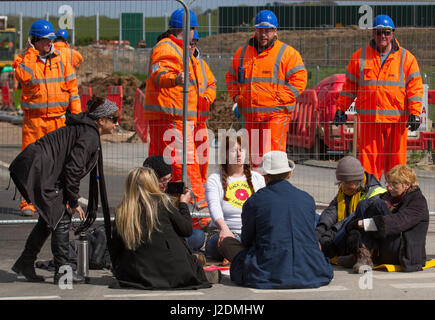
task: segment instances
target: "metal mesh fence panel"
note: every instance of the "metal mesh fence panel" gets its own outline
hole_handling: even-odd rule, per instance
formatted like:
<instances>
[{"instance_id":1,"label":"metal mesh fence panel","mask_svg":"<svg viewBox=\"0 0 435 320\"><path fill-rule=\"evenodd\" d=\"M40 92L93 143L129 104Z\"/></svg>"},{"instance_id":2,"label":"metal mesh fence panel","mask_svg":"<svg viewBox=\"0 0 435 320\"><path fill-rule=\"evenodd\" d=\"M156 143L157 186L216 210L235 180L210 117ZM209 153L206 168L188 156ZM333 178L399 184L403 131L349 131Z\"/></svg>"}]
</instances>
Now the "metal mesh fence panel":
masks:
<instances>
[{"instance_id":1,"label":"metal mesh fence panel","mask_svg":"<svg viewBox=\"0 0 435 320\"><path fill-rule=\"evenodd\" d=\"M307 72L307 83L304 93L300 92L285 127L285 152L297 163L291 182L314 197L320 208L331 201L337 192L335 169L338 160L348 154L360 155L361 142L370 136L374 139L391 133L395 145L407 142L407 148L401 149L408 165L414 168L431 212L435 212L434 183L435 175L433 150L435 139L433 127L435 95L435 51L432 39L435 26L435 6L431 2L411 1L387 4L374 1L370 6L357 2L330 3L324 1L272 3L268 1L223 1L197 0L189 3L198 21L199 40L197 44L201 58L207 63L216 81L216 99L211 105L209 117L206 122L208 130L209 162L207 175L219 170L220 132L243 130L250 121L246 119L247 111L240 105L241 118L237 118L233 109L235 103L228 90L228 73L231 68L236 51L245 46L255 33L254 20L257 13L264 9L273 11L278 19L278 39L299 52ZM12 66L14 56L25 53L30 26L38 19L49 19L55 30L66 29L69 33L68 44L82 55L84 61L76 71L77 89L82 109L86 109L86 91L107 99L110 86L122 86L123 94L118 103L122 111L120 123L114 134L102 137L105 168L108 183L109 201L113 209L122 199L124 179L131 168L141 165L150 152L150 142L153 150L165 150L164 145L152 146L153 142L162 140L163 133L161 123L153 127L149 121L156 121L158 117L152 118L142 109L158 110L168 122L176 118L165 117L162 107L170 107L172 114L180 115L182 103L181 86L177 93L179 108L175 107L168 84L161 83L163 95L170 105L155 105L157 92L147 91L150 76L157 66L149 62L159 37L168 30L172 12L182 6L176 1L1 1L0 6L1 15L7 17L7 26L0 31L0 58L2 93L2 109L0 113L0 185L4 190L9 184L8 166L22 148L22 123L27 109L20 98L24 84L18 84L5 67ZM379 14L389 14L396 25L394 36L400 45L416 58L425 89L422 96L421 125L417 131L406 131L404 140L374 122L372 129L360 124L360 104L348 110L347 124L338 127L332 123L337 106L337 101L345 86L347 68L353 54L370 43L373 37L371 26L373 18ZM2 213L18 214L18 199L13 200L14 188L12 182L9 189L0 191L3 204ZM285 90L272 80L273 85L263 95L255 85L250 86L249 96L257 95L261 101L274 96L278 102ZM197 89L197 97L202 94L196 75L190 76L189 92ZM396 152L392 145L381 145L376 150L376 154L386 155ZM190 177L192 187L203 188L203 180ZM81 197L87 198L87 186L85 180L82 184ZM176 133L167 144L176 143ZM267 64L272 62L267 59L259 63ZM407 118L402 118L402 130ZM196 129L191 130L195 141ZM191 121L198 116L193 113ZM251 142L250 148L257 147ZM159 80L154 76L154 83Z\"/></svg>"}]
</instances>

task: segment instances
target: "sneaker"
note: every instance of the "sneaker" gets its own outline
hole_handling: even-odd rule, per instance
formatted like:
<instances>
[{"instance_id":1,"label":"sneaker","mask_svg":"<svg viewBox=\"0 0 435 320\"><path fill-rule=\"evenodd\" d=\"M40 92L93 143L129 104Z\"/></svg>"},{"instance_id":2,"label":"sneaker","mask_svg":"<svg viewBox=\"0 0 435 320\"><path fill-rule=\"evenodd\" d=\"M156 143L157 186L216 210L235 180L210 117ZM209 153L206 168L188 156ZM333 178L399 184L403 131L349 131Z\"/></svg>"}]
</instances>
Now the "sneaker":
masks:
<instances>
[{"instance_id":1,"label":"sneaker","mask_svg":"<svg viewBox=\"0 0 435 320\"><path fill-rule=\"evenodd\" d=\"M230 261L225 258L224 258L221 264L222 268L223 267L231 266L229 265L231 264Z\"/></svg>"},{"instance_id":2,"label":"sneaker","mask_svg":"<svg viewBox=\"0 0 435 320\"><path fill-rule=\"evenodd\" d=\"M31 204L29 204L25 201L22 201L19 206L20 206L20 211L21 215L26 217L30 217L34 215L36 210L35 211L35 207Z\"/></svg>"},{"instance_id":3,"label":"sneaker","mask_svg":"<svg viewBox=\"0 0 435 320\"><path fill-rule=\"evenodd\" d=\"M214 270L204 270L205 274L207 279L210 284L215 284L220 283L222 279L222 275L220 271L221 270L216 269Z\"/></svg>"}]
</instances>

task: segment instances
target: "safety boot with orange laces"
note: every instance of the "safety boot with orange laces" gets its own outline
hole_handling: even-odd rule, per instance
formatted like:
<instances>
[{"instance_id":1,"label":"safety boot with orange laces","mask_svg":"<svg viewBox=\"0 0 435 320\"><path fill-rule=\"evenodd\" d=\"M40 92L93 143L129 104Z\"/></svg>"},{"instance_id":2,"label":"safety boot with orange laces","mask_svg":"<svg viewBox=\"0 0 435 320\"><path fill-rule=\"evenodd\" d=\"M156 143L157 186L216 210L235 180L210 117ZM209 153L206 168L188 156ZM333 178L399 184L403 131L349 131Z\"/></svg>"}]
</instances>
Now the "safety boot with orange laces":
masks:
<instances>
[{"instance_id":1,"label":"safety boot with orange laces","mask_svg":"<svg viewBox=\"0 0 435 320\"><path fill-rule=\"evenodd\" d=\"M19 207L20 207L20 211L22 216L26 216L29 217L34 215L36 210L35 211L35 207L31 203L27 203L24 199L20 204Z\"/></svg>"}]
</instances>

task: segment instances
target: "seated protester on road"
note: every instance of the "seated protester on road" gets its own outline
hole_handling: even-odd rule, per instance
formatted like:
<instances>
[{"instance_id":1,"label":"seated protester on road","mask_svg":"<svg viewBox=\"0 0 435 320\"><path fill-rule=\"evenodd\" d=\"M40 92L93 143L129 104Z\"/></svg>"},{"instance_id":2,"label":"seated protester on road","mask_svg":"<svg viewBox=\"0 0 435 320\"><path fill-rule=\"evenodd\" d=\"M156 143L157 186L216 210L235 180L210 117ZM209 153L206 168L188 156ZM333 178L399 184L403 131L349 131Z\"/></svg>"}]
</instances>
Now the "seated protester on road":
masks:
<instances>
[{"instance_id":1,"label":"seated protester on road","mask_svg":"<svg viewBox=\"0 0 435 320\"><path fill-rule=\"evenodd\" d=\"M315 288L329 284L333 277L333 270L328 260L321 251L314 233L315 209L315 201L309 194L295 187L288 181L295 167L293 162L289 161L285 152L277 151L270 151L263 156L261 169L265 176L266 186L255 193L243 204L241 243L233 237L227 237L222 240L219 252L231 262L230 272L231 280L237 284L243 286L267 289L271 288Z\"/></svg>"},{"instance_id":2,"label":"seated protester on road","mask_svg":"<svg viewBox=\"0 0 435 320\"><path fill-rule=\"evenodd\" d=\"M429 213L426 199L419 188L415 172L409 167L405 165L396 165L386 175L386 183L388 192L381 194L379 198L365 200L360 203L354 216L345 228L347 235L347 245L355 257L354 272L362 272L376 264L389 264L400 265L404 272L421 271L426 263L426 253L425 246L429 220Z\"/></svg>"},{"instance_id":3,"label":"seated protester on road","mask_svg":"<svg viewBox=\"0 0 435 320\"><path fill-rule=\"evenodd\" d=\"M366 173L359 160L352 156L345 156L337 163L336 174L337 184L339 187L337 194L326 209L324 209L319 218L315 231L316 236L320 243L323 252L328 258L332 258L338 255L337 263L341 265L347 265L347 252L345 246L345 241L338 241L342 236L344 230L337 234L349 217L356 209L358 204L361 200L377 196L386 191L374 175ZM351 264L355 262L351 259Z\"/></svg>"},{"instance_id":4,"label":"seated protester on road","mask_svg":"<svg viewBox=\"0 0 435 320\"><path fill-rule=\"evenodd\" d=\"M172 166L166 162L163 156L159 155L154 155L147 158L143 163L143 167L148 167L153 169L158 179L159 189L160 187L161 192L166 192L167 186L172 178ZM189 246L194 252L199 253L205 242L206 235L204 231L193 226L193 231L191 236L186 238L187 242ZM201 260L205 261L204 260L205 258L201 256Z\"/></svg>"},{"instance_id":5,"label":"seated protester on road","mask_svg":"<svg viewBox=\"0 0 435 320\"><path fill-rule=\"evenodd\" d=\"M206 245L206 256L217 261L222 261L223 258L218 250L221 240L226 237L234 237L240 240L241 228L242 224L241 217L242 207L246 200L255 192L266 185L261 174L251 170L251 166L249 162L249 155L246 147L242 145L242 136L226 136L225 143L221 157L221 165L219 171L210 175L207 180L205 193L212 220L211 228L215 228L219 231L211 236Z\"/></svg>"},{"instance_id":6,"label":"seated protester on road","mask_svg":"<svg viewBox=\"0 0 435 320\"><path fill-rule=\"evenodd\" d=\"M94 97L88 102L88 113L66 114L66 126L51 132L25 148L15 159L9 167L11 177L17 188L26 200L36 206L40 215L37 223L27 239L24 250L12 268L14 272L24 275L28 281L37 282L45 281L43 277L35 274L34 263L37 256L48 237L51 233L51 246L55 268L54 283L58 283L62 274L59 270L61 266L69 264L69 235L72 215L77 213L83 221L85 214L78 202L79 196L80 181L91 171L90 178L88 216L95 217L98 202L97 185L97 169L100 180L100 195L103 203L103 208L107 206L104 182L103 164L100 135L111 134L116 126L120 114L117 105L107 100ZM84 282L86 278L73 273L73 281L77 283Z\"/></svg>"},{"instance_id":7,"label":"seated protester on road","mask_svg":"<svg viewBox=\"0 0 435 320\"><path fill-rule=\"evenodd\" d=\"M192 223L188 205L191 198L189 189L181 196L177 208L169 196L160 190L157 178L153 170L146 167L132 169L129 173L125 185L125 191L122 201L116 210L112 236L112 270L121 287L131 287L143 289L194 289L211 287L210 283L218 283L220 274L218 270L204 271L202 265L193 254L183 238L190 236L192 232Z\"/></svg>"}]
</instances>

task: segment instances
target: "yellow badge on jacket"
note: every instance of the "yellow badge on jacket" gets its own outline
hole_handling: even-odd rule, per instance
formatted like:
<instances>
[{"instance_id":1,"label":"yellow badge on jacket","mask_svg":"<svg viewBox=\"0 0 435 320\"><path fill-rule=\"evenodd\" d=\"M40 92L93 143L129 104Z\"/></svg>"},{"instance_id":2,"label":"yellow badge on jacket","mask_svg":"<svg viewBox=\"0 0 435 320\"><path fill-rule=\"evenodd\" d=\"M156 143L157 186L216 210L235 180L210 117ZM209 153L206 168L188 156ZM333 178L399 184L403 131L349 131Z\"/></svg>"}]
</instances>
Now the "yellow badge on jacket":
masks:
<instances>
[{"instance_id":1,"label":"yellow badge on jacket","mask_svg":"<svg viewBox=\"0 0 435 320\"><path fill-rule=\"evenodd\" d=\"M229 203L235 207L241 209L245 201L250 197L252 193L247 182L245 181L236 181L231 183L230 183L227 188L226 195L228 202Z\"/></svg>"}]
</instances>

